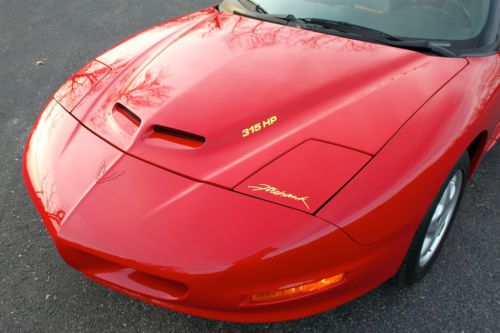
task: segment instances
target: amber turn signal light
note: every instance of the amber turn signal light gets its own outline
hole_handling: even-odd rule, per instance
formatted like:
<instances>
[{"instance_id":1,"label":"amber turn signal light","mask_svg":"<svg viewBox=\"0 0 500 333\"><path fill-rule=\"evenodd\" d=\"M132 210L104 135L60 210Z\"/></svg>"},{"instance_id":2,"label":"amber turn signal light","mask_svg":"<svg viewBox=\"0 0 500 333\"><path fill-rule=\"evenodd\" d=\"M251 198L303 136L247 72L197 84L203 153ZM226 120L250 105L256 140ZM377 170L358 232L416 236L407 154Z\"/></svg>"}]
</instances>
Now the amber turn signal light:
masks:
<instances>
[{"instance_id":1,"label":"amber turn signal light","mask_svg":"<svg viewBox=\"0 0 500 333\"><path fill-rule=\"evenodd\" d=\"M309 283L295 287L284 289L279 290L271 292L259 293L252 295L250 299L252 303L274 302L289 298L298 297L325 289L339 283L343 281L345 276L343 273L334 276L317 281Z\"/></svg>"}]
</instances>

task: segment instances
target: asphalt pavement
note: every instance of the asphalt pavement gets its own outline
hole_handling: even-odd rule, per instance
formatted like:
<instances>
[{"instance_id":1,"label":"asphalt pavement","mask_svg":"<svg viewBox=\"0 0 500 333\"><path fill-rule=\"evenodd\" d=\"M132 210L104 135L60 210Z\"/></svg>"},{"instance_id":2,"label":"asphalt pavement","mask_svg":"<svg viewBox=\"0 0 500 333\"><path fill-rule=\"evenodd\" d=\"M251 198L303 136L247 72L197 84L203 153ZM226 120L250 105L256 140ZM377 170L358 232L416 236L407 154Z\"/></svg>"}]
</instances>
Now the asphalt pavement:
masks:
<instances>
[{"instance_id":1,"label":"asphalt pavement","mask_svg":"<svg viewBox=\"0 0 500 333\"><path fill-rule=\"evenodd\" d=\"M94 57L126 37L147 27L185 13L210 6L211 1L149 0L106 0L102 1L48 0L0 0L0 332L265 332L357 332L426 331L473 332L500 331L500 147L496 148L484 161L467 190L460 213L437 265L423 282L409 289L399 290L390 285L385 285L346 305L310 318L286 323L255 325L236 324L207 320L173 312L137 301L91 282L69 267L60 259L25 190L21 174L21 158L27 135L41 108L58 86L73 73Z\"/></svg>"}]
</instances>

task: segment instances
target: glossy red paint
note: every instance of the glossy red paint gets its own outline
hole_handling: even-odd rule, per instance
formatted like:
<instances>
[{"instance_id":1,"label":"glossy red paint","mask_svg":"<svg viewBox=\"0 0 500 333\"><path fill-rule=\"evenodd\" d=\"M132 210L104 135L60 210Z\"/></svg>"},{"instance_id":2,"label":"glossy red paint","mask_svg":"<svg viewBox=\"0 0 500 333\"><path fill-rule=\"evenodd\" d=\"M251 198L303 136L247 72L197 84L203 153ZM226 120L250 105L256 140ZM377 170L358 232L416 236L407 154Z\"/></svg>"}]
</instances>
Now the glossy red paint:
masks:
<instances>
[{"instance_id":1,"label":"glossy red paint","mask_svg":"<svg viewBox=\"0 0 500 333\"><path fill-rule=\"evenodd\" d=\"M222 320L257 322L287 320L310 315L338 306L371 290L393 276L399 266L417 227L450 169L476 138L486 136L476 158L478 162L497 140L500 120L499 55L466 59L444 58L266 23L207 9L154 27L113 48L92 62L61 88L43 110L26 145L23 168L27 188L63 259L88 277L118 291L173 310ZM250 295L304 284L345 273L343 283L310 295L269 304L250 304ZM277 122L244 138L241 131L274 116ZM248 189L264 183L299 199ZM165 137L157 125L175 130Z\"/></svg>"},{"instance_id":2,"label":"glossy red paint","mask_svg":"<svg viewBox=\"0 0 500 333\"><path fill-rule=\"evenodd\" d=\"M111 71L111 68L98 61L93 61L86 65L69 80L63 84L63 85L57 92L54 97L65 109L71 112L86 95L95 88L98 83Z\"/></svg>"}]
</instances>

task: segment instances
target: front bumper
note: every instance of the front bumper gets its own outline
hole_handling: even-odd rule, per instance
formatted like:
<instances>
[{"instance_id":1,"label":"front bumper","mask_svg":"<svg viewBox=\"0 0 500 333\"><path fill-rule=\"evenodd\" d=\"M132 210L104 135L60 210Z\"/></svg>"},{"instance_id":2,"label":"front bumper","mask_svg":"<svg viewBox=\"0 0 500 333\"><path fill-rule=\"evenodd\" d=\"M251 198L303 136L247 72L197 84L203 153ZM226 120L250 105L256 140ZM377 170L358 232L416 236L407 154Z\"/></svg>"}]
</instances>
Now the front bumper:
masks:
<instances>
[{"instance_id":1,"label":"front bumper","mask_svg":"<svg viewBox=\"0 0 500 333\"><path fill-rule=\"evenodd\" d=\"M311 315L342 304L374 288L392 276L402 259L400 253L406 242L395 237L371 246L360 246L340 229L312 215L180 176L130 156L112 146L86 129L54 100L47 104L35 126L26 146L23 169L26 186L58 250L65 261L91 279L123 293L166 308L200 316L232 321L259 322L281 321ZM285 288L321 279L345 272L346 280L332 288L300 298L269 304L251 304L248 295Z\"/></svg>"}]
</instances>

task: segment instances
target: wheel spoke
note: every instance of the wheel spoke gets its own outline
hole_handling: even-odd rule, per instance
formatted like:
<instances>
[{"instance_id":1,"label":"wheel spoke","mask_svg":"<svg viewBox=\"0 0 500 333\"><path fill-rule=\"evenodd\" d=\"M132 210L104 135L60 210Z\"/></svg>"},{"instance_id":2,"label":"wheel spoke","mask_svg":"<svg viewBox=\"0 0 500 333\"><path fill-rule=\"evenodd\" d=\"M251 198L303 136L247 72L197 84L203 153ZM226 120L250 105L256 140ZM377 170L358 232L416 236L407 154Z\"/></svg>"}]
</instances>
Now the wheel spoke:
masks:
<instances>
[{"instance_id":1,"label":"wheel spoke","mask_svg":"<svg viewBox=\"0 0 500 333\"><path fill-rule=\"evenodd\" d=\"M442 199L443 205L446 209L447 204L448 204L451 191L451 182L447 187L444 193L443 194Z\"/></svg>"},{"instance_id":2,"label":"wheel spoke","mask_svg":"<svg viewBox=\"0 0 500 333\"><path fill-rule=\"evenodd\" d=\"M449 192L447 198L448 199L447 202L449 203L453 201L457 192L456 187L456 186L455 182L452 181L452 183L450 183Z\"/></svg>"},{"instance_id":3,"label":"wheel spoke","mask_svg":"<svg viewBox=\"0 0 500 333\"><path fill-rule=\"evenodd\" d=\"M429 250L432 243L433 239L432 237L428 237L426 236L423 243L421 252L421 256L426 255Z\"/></svg>"},{"instance_id":4,"label":"wheel spoke","mask_svg":"<svg viewBox=\"0 0 500 333\"><path fill-rule=\"evenodd\" d=\"M462 185L463 179L463 175L462 171L458 171L450 180L439 201L431 218L426 234L422 243L420 254L420 259L419 263L421 267L425 266L435 254L437 249L442 241L445 233L450 223L457 205L458 199Z\"/></svg>"},{"instance_id":5,"label":"wheel spoke","mask_svg":"<svg viewBox=\"0 0 500 333\"><path fill-rule=\"evenodd\" d=\"M448 219L448 214L441 219L439 224L436 230L435 234L435 238L439 237L442 233L446 224L446 223Z\"/></svg>"},{"instance_id":6,"label":"wheel spoke","mask_svg":"<svg viewBox=\"0 0 500 333\"><path fill-rule=\"evenodd\" d=\"M431 220L431 225L435 223L440 219L444 211L444 205L440 204L438 204L438 205L433 216Z\"/></svg>"}]
</instances>

